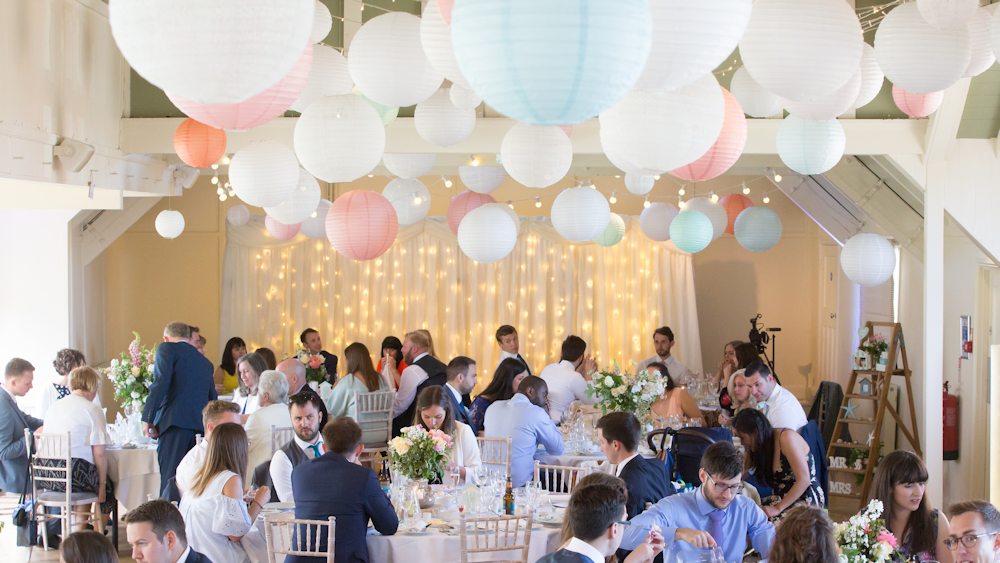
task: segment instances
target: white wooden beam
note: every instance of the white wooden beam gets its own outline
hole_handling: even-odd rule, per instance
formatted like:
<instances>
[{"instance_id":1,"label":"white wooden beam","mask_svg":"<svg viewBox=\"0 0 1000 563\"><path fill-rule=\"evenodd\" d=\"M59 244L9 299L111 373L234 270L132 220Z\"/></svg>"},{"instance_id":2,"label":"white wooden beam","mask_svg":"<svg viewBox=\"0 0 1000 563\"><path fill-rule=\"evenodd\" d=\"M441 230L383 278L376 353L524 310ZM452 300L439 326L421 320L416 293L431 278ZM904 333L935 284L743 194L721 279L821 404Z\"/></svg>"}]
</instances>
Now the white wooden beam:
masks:
<instances>
[{"instance_id":1,"label":"white wooden beam","mask_svg":"<svg viewBox=\"0 0 1000 563\"><path fill-rule=\"evenodd\" d=\"M88 187L82 186L4 178L0 178L0 209L122 209L122 191L109 189L95 188L92 199Z\"/></svg>"}]
</instances>

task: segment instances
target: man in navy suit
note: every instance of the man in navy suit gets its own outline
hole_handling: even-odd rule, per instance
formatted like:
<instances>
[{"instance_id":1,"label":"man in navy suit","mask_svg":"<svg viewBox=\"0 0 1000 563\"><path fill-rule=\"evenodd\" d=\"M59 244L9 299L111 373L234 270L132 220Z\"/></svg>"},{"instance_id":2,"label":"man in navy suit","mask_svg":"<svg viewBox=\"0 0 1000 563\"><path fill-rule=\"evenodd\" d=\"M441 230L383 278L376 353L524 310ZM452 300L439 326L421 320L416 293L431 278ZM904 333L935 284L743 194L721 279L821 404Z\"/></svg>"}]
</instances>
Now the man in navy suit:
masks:
<instances>
[{"instance_id":1,"label":"man in navy suit","mask_svg":"<svg viewBox=\"0 0 1000 563\"><path fill-rule=\"evenodd\" d=\"M175 474L176 468L188 451L196 445L196 435L204 432L201 413L210 400L218 399L213 377L214 367L212 362L202 355L189 343L190 328L186 323L172 322L164 330L164 342L157 347L154 366L154 376L142 415L143 430L146 435L158 438L157 454L160 471L160 486L161 490Z\"/></svg>"},{"instance_id":2,"label":"man in navy suit","mask_svg":"<svg viewBox=\"0 0 1000 563\"><path fill-rule=\"evenodd\" d=\"M450 399L455 416L455 420L469 426L475 431L475 426L472 422L468 409L464 404L462 398L473 390L478 381L475 360L464 356L458 356L450 361L446 369L447 382L444 386Z\"/></svg>"},{"instance_id":3,"label":"man in navy suit","mask_svg":"<svg viewBox=\"0 0 1000 563\"><path fill-rule=\"evenodd\" d=\"M625 482L628 492L626 507L629 519L643 512L647 503L655 504L664 498L676 492L669 478L669 472L665 463L657 458L647 459L638 454L637 450L641 436L641 424L634 414L622 412L612 412L600 418L596 426L602 449L611 464L616 466L613 474L619 477Z\"/></svg>"},{"instance_id":4,"label":"man in navy suit","mask_svg":"<svg viewBox=\"0 0 1000 563\"><path fill-rule=\"evenodd\" d=\"M295 519L326 520L331 516L336 517L334 559L335 563L369 563L369 554L366 540L368 519L381 535L394 535L398 526L398 519L394 509L381 487L375 472L370 468L357 464L357 458L363 451L362 430L354 420L344 417L331 420L322 431L327 453L319 457L299 463L292 472L292 490L295 501ZM287 563L304 563L321 559L312 557L290 556ZM325 531L319 535L319 550L326 550L327 536Z\"/></svg>"},{"instance_id":5,"label":"man in navy suit","mask_svg":"<svg viewBox=\"0 0 1000 563\"><path fill-rule=\"evenodd\" d=\"M14 357L6 366L0 397L0 490L20 494L24 489L27 471L28 455L24 432L26 428L34 432L43 426L43 421L22 412L15 402L15 397L22 397L32 388L34 367L28 361Z\"/></svg>"},{"instance_id":6,"label":"man in navy suit","mask_svg":"<svg viewBox=\"0 0 1000 563\"><path fill-rule=\"evenodd\" d=\"M191 549L186 540L185 524L179 510L170 502L164 499L156 499L129 511L125 518L127 541L132 547L132 558L143 563L212 563L206 556Z\"/></svg>"}]
</instances>

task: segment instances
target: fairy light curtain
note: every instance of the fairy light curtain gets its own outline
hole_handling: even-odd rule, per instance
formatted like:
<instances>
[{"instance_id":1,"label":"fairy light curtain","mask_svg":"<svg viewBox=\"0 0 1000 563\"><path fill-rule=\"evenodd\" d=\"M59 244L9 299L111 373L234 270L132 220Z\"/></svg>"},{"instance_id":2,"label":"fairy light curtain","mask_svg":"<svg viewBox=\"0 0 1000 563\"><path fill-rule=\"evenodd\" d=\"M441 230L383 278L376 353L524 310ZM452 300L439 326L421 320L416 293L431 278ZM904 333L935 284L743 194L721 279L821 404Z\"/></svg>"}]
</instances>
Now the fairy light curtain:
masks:
<instances>
[{"instance_id":1,"label":"fairy light curtain","mask_svg":"<svg viewBox=\"0 0 1000 563\"><path fill-rule=\"evenodd\" d=\"M438 357L444 361L461 354L477 360L481 389L491 377L500 352L494 337L497 326L508 323L519 329L521 353L536 374L546 365L559 360L561 343L570 333L582 337L602 368L613 358L626 365L653 355L652 330L666 324L675 332L674 356L697 372L702 364L691 255L644 237L635 218L626 218L625 240L610 249L592 243L574 244L558 235L546 217L521 218L518 240L510 256L494 264L479 264L464 256L444 217L432 217L400 230L394 245L381 257L368 262L356 262L337 254L327 242L299 236L289 241L276 241L265 232L262 215L254 215L248 223L238 228L228 223L220 325L223 339L238 335L246 340L251 350L261 346L273 349L279 358L295 350L300 332L310 326L320 331L326 349L342 357L344 347L355 341L364 342L377 362L382 338L422 328L431 331Z\"/></svg>"}]
</instances>

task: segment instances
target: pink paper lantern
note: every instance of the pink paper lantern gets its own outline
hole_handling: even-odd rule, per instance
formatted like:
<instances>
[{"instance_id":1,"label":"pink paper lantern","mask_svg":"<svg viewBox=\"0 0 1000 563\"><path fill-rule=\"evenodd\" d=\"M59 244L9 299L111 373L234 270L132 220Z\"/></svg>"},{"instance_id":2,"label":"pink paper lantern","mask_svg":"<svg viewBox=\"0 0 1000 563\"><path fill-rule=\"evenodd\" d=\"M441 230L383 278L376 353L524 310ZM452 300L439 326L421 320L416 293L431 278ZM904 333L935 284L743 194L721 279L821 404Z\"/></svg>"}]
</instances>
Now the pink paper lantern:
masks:
<instances>
[{"instance_id":1,"label":"pink paper lantern","mask_svg":"<svg viewBox=\"0 0 1000 563\"><path fill-rule=\"evenodd\" d=\"M467 190L452 198L448 208L447 215L448 224L451 231L457 236L459 227L466 214L475 209L487 203L495 203L498 201L490 195L475 192Z\"/></svg>"},{"instance_id":2,"label":"pink paper lantern","mask_svg":"<svg viewBox=\"0 0 1000 563\"><path fill-rule=\"evenodd\" d=\"M754 206L752 200L743 194L733 193L722 197L719 201L727 213L728 223L725 232L731 234L735 234L734 227L736 219L743 210Z\"/></svg>"},{"instance_id":3,"label":"pink paper lantern","mask_svg":"<svg viewBox=\"0 0 1000 563\"><path fill-rule=\"evenodd\" d=\"M292 239L299 233L301 224L286 225L276 220L269 216L265 216L265 228L270 235L277 240L283 241Z\"/></svg>"},{"instance_id":4,"label":"pink paper lantern","mask_svg":"<svg viewBox=\"0 0 1000 563\"><path fill-rule=\"evenodd\" d=\"M451 16L454 0L438 0L436 3L439 12L446 25L450 28Z\"/></svg>"},{"instance_id":5,"label":"pink paper lantern","mask_svg":"<svg viewBox=\"0 0 1000 563\"><path fill-rule=\"evenodd\" d=\"M943 101L944 95L944 91L940 91L923 94L919 94L908 92L893 84L892 91L893 99L898 108L906 114L910 116L919 118L926 117L935 112L940 106Z\"/></svg>"},{"instance_id":6,"label":"pink paper lantern","mask_svg":"<svg viewBox=\"0 0 1000 563\"><path fill-rule=\"evenodd\" d=\"M200 122L217 128L229 130L247 130L266 123L283 114L297 100L307 81L312 67L313 45L309 44L292 70L278 82L263 92L243 102L232 104L200 104L182 97L167 93L169 100L188 116Z\"/></svg>"},{"instance_id":7,"label":"pink paper lantern","mask_svg":"<svg viewBox=\"0 0 1000 563\"><path fill-rule=\"evenodd\" d=\"M730 167L734 165L742 153L747 139L747 124L745 115L741 106L734 96L723 87L722 91L725 101L725 115L723 127L717 140L707 153L693 163L669 172L673 176L693 182L705 181L719 176L727 171Z\"/></svg>"},{"instance_id":8,"label":"pink paper lantern","mask_svg":"<svg viewBox=\"0 0 1000 563\"><path fill-rule=\"evenodd\" d=\"M328 239L336 251L349 258L358 261L367 261L382 255L388 250L395 240L399 228L397 214L388 199L376 192L369 190L354 190L343 194L334 201L327 213L325 225Z\"/></svg>"},{"instance_id":9,"label":"pink paper lantern","mask_svg":"<svg viewBox=\"0 0 1000 563\"><path fill-rule=\"evenodd\" d=\"M571 137L571 136L573 129L573 125L559 125L561 126L557 126L568 136L566 137Z\"/></svg>"}]
</instances>

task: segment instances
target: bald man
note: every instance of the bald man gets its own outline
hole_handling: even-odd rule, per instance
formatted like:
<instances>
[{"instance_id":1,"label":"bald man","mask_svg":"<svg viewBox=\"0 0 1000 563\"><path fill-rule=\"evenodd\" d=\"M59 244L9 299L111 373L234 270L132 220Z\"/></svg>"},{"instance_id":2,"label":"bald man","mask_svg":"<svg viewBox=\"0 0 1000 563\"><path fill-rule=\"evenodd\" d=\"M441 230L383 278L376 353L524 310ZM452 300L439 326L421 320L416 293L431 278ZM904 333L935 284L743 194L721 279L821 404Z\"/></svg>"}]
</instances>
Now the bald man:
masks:
<instances>
[{"instance_id":1,"label":"bald man","mask_svg":"<svg viewBox=\"0 0 1000 563\"><path fill-rule=\"evenodd\" d=\"M319 395L312 387L307 384L305 366L298 360L294 358L290 358L279 363L276 369L287 377L289 389L288 397L301 393L307 393L315 396L316 401L319 405L321 417L320 418L319 430L321 433L328 420L328 411L322 399Z\"/></svg>"}]
</instances>

